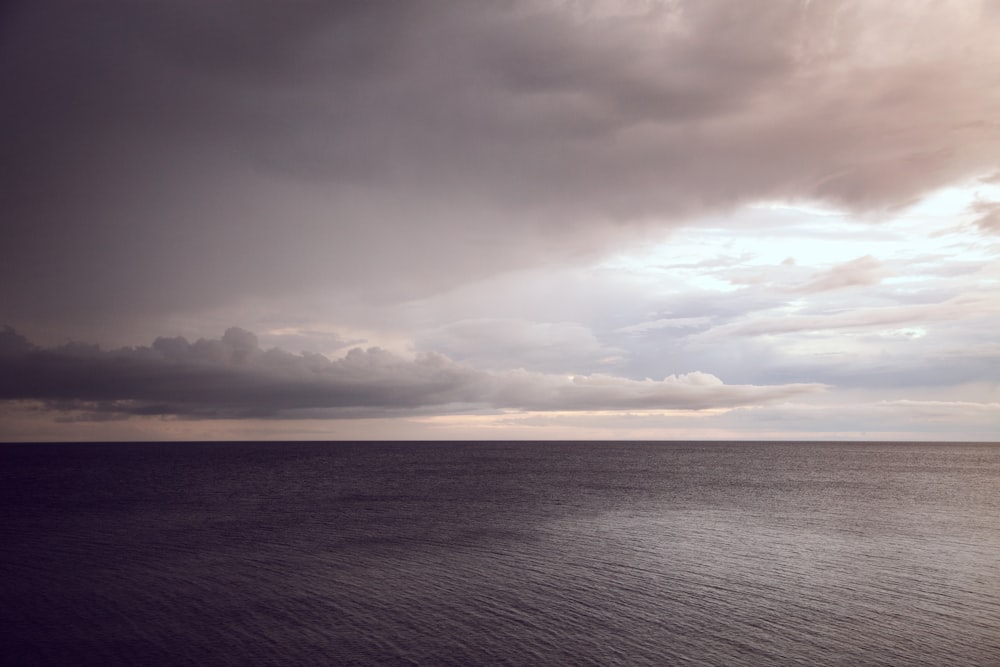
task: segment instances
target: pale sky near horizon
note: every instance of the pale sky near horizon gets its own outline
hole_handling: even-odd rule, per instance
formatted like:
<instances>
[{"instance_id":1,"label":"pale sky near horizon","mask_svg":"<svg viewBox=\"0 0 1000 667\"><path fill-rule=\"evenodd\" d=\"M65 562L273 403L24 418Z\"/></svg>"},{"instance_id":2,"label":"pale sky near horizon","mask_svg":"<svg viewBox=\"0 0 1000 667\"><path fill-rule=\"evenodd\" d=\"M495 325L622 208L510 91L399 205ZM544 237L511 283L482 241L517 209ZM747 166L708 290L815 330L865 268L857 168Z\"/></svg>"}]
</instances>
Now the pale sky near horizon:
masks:
<instances>
[{"instance_id":1,"label":"pale sky near horizon","mask_svg":"<svg viewBox=\"0 0 1000 667\"><path fill-rule=\"evenodd\" d=\"M837 0L580 2L237 2L107 0L99 3L15 2L0 12L0 335L0 441L214 439L850 439L1000 440L1000 39L1000 1L880 2Z\"/></svg>"}]
</instances>

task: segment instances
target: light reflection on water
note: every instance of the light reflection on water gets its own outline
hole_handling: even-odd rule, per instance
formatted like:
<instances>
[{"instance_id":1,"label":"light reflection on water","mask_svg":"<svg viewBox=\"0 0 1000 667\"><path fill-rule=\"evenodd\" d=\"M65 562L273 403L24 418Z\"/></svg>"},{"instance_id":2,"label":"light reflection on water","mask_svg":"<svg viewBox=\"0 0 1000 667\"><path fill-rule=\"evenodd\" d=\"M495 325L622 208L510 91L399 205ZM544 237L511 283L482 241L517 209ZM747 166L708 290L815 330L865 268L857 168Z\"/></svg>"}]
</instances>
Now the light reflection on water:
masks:
<instances>
[{"instance_id":1,"label":"light reflection on water","mask_svg":"<svg viewBox=\"0 0 1000 667\"><path fill-rule=\"evenodd\" d=\"M289 444L4 447L2 581L0 619L16 639L8 647L19 664L391 664L998 665L1000 655L1000 446L876 444L521 443Z\"/></svg>"}]
</instances>

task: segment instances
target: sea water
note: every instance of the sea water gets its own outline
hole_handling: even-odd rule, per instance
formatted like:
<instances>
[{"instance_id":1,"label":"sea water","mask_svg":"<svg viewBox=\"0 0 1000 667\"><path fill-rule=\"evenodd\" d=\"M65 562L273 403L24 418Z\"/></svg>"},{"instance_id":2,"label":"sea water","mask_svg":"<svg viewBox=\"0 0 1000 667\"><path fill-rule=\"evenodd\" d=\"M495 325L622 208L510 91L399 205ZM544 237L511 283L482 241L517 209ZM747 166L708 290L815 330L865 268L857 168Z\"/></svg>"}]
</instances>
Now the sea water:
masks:
<instances>
[{"instance_id":1,"label":"sea water","mask_svg":"<svg viewBox=\"0 0 1000 667\"><path fill-rule=\"evenodd\" d=\"M0 445L0 663L14 665L944 665L1000 665L1000 445L889 443L728 443L524 442L358 443L216 443Z\"/></svg>"}]
</instances>

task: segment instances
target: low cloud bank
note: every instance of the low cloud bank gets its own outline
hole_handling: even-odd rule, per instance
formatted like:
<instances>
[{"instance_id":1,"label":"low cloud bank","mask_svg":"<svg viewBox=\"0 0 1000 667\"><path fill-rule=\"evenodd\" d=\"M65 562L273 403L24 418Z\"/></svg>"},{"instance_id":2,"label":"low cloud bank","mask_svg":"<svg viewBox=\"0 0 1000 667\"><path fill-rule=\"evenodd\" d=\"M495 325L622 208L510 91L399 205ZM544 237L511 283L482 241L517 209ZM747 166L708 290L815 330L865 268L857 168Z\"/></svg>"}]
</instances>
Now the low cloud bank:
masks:
<instances>
[{"instance_id":1,"label":"low cloud bank","mask_svg":"<svg viewBox=\"0 0 1000 667\"><path fill-rule=\"evenodd\" d=\"M822 389L820 384L728 385L714 375L698 372L669 376L660 381L635 380L607 375L568 376L524 371L486 372L455 362L440 354L424 353L408 359L379 348L354 348L339 360L308 352L294 354L277 348L261 349L254 333L230 327L220 339L158 338L149 346L103 350L97 346L75 343L48 348L38 347L8 327L0 333L0 401L39 401L49 409L101 420L113 415L166 415L189 418L336 417L391 415L416 411L446 412L463 409L514 409L540 411L629 410L700 410L760 404Z\"/></svg>"}]
</instances>

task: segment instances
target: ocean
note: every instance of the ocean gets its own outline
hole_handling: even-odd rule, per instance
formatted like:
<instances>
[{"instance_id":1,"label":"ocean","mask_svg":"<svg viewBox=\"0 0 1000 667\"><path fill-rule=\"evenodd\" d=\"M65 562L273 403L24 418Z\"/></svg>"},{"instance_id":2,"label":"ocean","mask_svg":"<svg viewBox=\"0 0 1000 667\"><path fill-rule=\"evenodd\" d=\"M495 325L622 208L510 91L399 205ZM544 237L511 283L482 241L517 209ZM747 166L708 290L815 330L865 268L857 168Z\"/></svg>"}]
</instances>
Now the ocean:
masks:
<instances>
[{"instance_id":1,"label":"ocean","mask_svg":"<svg viewBox=\"0 0 1000 667\"><path fill-rule=\"evenodd\" d=\"M669 442L527 442L289 443L31 444L0 446L0 662L6 665L928 665L1000 665L1000 444Z\"/></svg>"}]
</instances>

